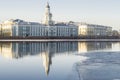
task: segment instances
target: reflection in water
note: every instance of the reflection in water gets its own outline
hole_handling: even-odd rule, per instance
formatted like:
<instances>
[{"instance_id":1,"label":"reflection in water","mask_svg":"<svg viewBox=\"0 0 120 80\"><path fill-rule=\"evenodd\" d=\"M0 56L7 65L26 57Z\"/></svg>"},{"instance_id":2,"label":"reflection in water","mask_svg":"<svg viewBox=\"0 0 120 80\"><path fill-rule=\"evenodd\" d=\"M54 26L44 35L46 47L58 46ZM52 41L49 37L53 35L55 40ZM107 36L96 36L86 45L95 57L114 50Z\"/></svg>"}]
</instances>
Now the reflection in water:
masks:
<instances>
[{"instance_id":1,"label":"reflection in water","mask_svg":"<svg viewBox=\"0 0 120 80\"><path fill-rule=\"evenodd\" d=\"M78 51L79 53L83 52L94 51L106 49L111 49L112 47L112 46L111 42L79 42L78 45Z\"/></svg>"},{"instance_id":2,"label":"reflection in water","mask_svg":"<svg viewBox=\"0 0 120 80\"><path fill-rule=\"evenodd\" d=\"M50 66L52 63L52 56L50 55L46 52L47 53L42 53L43 61L43 65L45 69L46 75L48 76L50 68Z\"/></svg>"},{"instance_id":3,"label":"reflection in water","mask_svg":"<svg viewBox=\"0 0 120 80\"><path fill-rule=\"evenodd\" d=\"M43 59L43 65L45 69L46 75L48 75L49 74L50 66L52 63L52 56L54 56L56 54L63 54L65 53L70 54L76 51L77 51L77 42L59 42L55 43L57 42L48 43L50 42L46 43L31 43L24 42L20 43L0 43L0 47L1 45L0 49L1 55L7 58L11 58L18 59L29 55L33 56L31 55L41 55L41 56Z\"/></svg>"},{"instance_id":4,"label":"reflection in water","mask_svg":"<svg viewBox=\"0 0 120 80\"><path fill-rule=\"evenodd\" d=\"M0 43L0 51L1 55L7 58L17 59L27 56L37 55L41 55L41 56L43 60L43 65L45 69L46 75L48 75L50 70L50 65L52 65L52 57L59 54L74 54L76 52L86 52L96 50L106 49L110 49L112 46L113 45L109 42L44 42L46 43L42 42L34 43L24 42L20 42L22 43Z\"/></svg>"}]
</instances>

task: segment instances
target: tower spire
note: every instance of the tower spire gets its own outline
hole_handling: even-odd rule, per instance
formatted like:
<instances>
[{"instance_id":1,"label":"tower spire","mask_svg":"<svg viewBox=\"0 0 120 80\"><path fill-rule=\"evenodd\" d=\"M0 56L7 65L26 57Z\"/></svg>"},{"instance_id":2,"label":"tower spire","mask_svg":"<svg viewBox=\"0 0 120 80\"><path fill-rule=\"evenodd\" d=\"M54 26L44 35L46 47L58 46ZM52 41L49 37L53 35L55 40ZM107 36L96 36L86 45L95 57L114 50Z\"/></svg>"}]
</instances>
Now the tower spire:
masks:
<instances>
[{"instance_id":1,"label":"tower spire","mask_svg":"<svg viewBox=\"0 0 120 80\"><path fill-rule=\"evenodd\" d=\"M47 8L50 8L49 3L48 1L47 4Z\"/></svg>"},{"instance_id":2,"label":"tower spire","mask_svg":"<svg viewBox=\"0 0 120 80\"><path fill-rule=\"evenodd\" d=\"M45 20L45 25L46 25L48 26L53 25L52 17L52 13L50 11L50 6L48 1L46 7Z\"/></svg>"}]
</instances>

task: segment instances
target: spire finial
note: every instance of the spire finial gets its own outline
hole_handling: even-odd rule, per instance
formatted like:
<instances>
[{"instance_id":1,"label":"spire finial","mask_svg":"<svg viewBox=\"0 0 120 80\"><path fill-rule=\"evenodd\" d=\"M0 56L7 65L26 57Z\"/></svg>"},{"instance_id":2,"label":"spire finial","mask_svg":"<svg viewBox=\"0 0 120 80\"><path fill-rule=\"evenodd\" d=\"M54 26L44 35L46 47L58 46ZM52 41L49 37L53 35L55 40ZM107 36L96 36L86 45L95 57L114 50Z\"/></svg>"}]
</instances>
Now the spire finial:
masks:
<instances>
[{"instance_id":1,"label":"spire finial","mask_svg":"<svg viewBox=\"0 0 120 80\"><path fill-rule=\"evenodd\" d=\"M49 1L47 1L47 4L49 4Z\"/></svg>"},{"instance_id":2,"label":"spire finial","mask_svg":"<svg viewBox=\"0 0 120 80\"><path fill-rule=\"evenodd\" d=\"M47 8L50 8L49 3L49 1L47 1Z\"/></svg>"}]
</instances>

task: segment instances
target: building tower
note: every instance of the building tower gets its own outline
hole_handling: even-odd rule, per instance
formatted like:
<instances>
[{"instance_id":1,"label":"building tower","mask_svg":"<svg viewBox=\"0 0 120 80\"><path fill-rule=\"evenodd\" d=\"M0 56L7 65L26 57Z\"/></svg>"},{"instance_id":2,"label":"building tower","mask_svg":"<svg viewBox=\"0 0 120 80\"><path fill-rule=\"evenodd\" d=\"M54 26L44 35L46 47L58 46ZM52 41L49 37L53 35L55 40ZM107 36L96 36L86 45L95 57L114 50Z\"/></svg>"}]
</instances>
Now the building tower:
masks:
<instances>
[{"instance_id":1,"label":"building tower","mask_svg":"<svg viewBox=\"0 0 120 80\"><path fill-rule=\"evenodd\" d=\"M50 7L48 2L47 2L45 15L45 25L49 26L53 25L52 17L52 13L50 11Z\"/></svg>"}]
</instances>

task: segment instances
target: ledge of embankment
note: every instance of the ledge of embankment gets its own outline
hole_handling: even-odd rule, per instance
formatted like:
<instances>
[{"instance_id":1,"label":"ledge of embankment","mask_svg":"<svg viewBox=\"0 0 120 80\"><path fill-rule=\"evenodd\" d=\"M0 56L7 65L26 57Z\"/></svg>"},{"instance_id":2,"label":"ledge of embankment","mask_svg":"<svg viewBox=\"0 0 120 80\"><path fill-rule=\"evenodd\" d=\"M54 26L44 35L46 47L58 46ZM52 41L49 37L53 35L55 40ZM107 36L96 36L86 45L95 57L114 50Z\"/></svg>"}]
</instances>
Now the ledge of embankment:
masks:
<instances>
[{"instance_id":1,"label":"ledge of embankment","mask_svg":"<svg viewBox=\"0 0 120 80\"><path fill-rule=\"evenodd\" d=\"M0 42L56 42L69 41L74 41L87 42L97 42L95 41L100 42L119 42L120 40L120 39L0 39Z\"/></svg>"}]
</instances>

